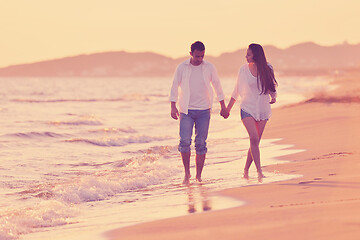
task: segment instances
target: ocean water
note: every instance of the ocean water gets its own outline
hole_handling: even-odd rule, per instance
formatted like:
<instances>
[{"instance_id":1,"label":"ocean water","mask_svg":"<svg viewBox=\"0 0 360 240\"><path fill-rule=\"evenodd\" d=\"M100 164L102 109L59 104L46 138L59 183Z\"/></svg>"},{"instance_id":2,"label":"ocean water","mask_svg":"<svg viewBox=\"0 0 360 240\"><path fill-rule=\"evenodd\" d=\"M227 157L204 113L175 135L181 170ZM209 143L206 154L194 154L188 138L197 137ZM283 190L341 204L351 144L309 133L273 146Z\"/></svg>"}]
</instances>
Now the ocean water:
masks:
<instances>
[{"instance_id":1,"label":"ocean water","mask_svg":"<svg viewBox=\"0 0 360 240\"><path fill-rule=\"evenodd\" d=\"M219 116L219 103L214 104L208 141L208 152L203 174L203 184L193 182L188 186L182 185L183 169L177 148L178 140L178 121L171 119L168 95L171 85L172 78L1 78L0 94L0 240L25 239L70 239L83 240L101 239L104 231L120 227L163 218L239 206L245 202L214 195L215 190L257 184L256 171L252 166L249 182L241 178L243 168L249 143L246 132L239 119L239 106L235 107L229 119L225 120ZM301 101L316 92L333 88L325 78L281 78L278 101L274 107ZM264 139L261 143L262 166L279 163L277 157L303 150L289 149L290 145L280 145L276 143L277 139ZM266 177L262 184L297 177L276 172L265 172ZM222 83L225 94L230 97L236 79L224 78ZM194 175L194 158L190 169Z\"/></svg>"}]
</instances>

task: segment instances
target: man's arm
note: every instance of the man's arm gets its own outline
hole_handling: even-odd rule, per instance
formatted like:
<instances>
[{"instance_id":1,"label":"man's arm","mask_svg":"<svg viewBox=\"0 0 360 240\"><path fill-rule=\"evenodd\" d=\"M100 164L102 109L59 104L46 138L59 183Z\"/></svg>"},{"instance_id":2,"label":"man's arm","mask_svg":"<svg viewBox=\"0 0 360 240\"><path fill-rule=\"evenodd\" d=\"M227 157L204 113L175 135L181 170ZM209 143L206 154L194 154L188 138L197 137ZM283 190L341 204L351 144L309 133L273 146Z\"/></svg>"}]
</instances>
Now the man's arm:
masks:
<instances>
[{"instance_id":1,"label":"man's arm","mask_svg":"<svg viewBox=\"0 0 360 240\"><path fill-rule=\"evenodd\" d=\"M220 80L217 74L215 67L211 65L212 71L212 75L211 82L213 86L220 104L221 108L220 115L224 117L225 119L228 118L229 114L225 105L224 98L225 98L220 81Z\"/></svg>"},{"instance_id":2,"label":"man's arm","mask_svg":"<svg viewBox=\"0 0 360 240\"><path fill-rule=\"evenodd\" d=\"M178 110L176 106L176 102L171 101L171 117L176 120L178 119L179 114Z\"/></svg>"},{"instance_id":3,"label":"man's arm","mask_svg":"<svg viewBox=\"0 0 360 240\"><path fill-rule=\"evenodd\" d=\"M221 105L221 100L222 102L225 98L225 97L221 84L219 77L216 70L214 66L211 65L211 73L212 75L211 79L211 83L216 93L218 99Z\"/></svg>"},{"instance_id":4,"label":"man's arm","mask_svg":"<svg viewBox=\"0 0 360 240\"><path fill-rule=\"evenodd\" d=\"M171 110L171 117L176 120L178 119L179 114L178 110L176 106L176 103L178 99L178 89L180 84L181 78L181 73L180 66L178 66L175 72L170 94Z\"/></svg>"}]
</instances>

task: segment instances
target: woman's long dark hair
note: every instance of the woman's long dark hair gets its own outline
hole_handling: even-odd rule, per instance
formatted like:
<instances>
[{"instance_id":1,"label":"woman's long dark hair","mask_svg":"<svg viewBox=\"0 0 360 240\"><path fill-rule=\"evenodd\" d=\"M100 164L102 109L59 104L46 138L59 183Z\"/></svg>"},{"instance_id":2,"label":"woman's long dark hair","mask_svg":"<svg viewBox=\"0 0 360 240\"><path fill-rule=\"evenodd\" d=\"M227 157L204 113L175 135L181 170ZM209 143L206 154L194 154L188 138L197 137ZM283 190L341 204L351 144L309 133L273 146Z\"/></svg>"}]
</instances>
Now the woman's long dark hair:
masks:
<instances>
[{"instance_id":1,"label":"woman's long dark hair","mask_svg":"<svg viewBox=\"0 0 360 240\"><path fill-rule=\"evenodd\" d=\"M275 78L273 70L270 68L267 62L264 51L261 45L252 43L254 44L249 44L249 50L250 48L253 54L253 59L257 67L257 71L258 87L260 81L261 88L258 89L261 90L261 94L267 94L270 92L268 91L274 92L276 91L276 87L278 84Z\"/></svg>"}]
</instances>

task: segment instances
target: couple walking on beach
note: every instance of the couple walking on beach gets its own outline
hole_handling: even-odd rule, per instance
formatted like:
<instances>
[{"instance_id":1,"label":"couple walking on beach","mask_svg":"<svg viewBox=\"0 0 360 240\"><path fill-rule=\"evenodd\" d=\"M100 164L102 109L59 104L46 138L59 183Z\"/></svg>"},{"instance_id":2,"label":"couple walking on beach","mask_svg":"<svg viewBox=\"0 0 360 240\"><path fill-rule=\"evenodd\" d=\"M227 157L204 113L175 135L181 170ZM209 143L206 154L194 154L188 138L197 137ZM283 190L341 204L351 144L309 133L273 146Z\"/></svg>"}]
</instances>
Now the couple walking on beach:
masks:
<instances>
[{"instance_id":1,"label":"couple walking on beach","mask_svg":"<svg viewBox=\"0 0 360 240\"><path fill-rule=\"evenodd\" d=\"M220 81L215 68L211 63L203 60L205 53L205 47L202 42L198 41L192 44L190 54L191 58L183 62L177 67L173 81L170 95L171 109L171 117L174 119L180 119L180 141L178 149L181 154L185 172L184 183L189 183L190 177L190 160L191 152L190 147L192 139L193 129L195 125L196 175L196 181L202 182L201 176L207 152L206 141L208 133L211 111L213 100L213 89L214 89L221 107L220 114L225 120L229 117L231 109L240 95L240 111L241 119L249 135L250 144L244 169L244 178L249 179L249 168L253 161L257 169L258 179L261 182L264 176L261 169L259 143L267 121L271 115L271 109L270 104L276 103L276 90L277 82L275 79L272 66L267 61L262 46L258 44L250 44L247 50L246 57L248 64L243 65L240 69L235 87L230 100L227 106L225 104L225 98ZM181 90L179 94L179 87ZM177 107L178 102L179 111Z\"/></svg>"}]
</instances>

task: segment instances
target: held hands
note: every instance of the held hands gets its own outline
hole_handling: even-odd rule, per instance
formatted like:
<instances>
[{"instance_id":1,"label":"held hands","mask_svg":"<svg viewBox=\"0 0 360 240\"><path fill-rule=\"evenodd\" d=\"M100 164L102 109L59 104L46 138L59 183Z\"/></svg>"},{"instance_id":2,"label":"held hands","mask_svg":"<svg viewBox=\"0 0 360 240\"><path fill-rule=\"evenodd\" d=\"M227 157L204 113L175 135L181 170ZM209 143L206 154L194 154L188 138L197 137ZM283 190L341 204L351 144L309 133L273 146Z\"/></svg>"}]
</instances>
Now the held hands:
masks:
<instances>
[{"instance_id":1,"label":"held hands","mask_svg":"<svg viewBox=\"0 0 360 240\"><path fill-rule=\"evenodd\" d=\"M227 119L228 118L230 114L227 108L221 108L220 115L225 119Z\"/></svg>"},{"instance_id":2,"label":"held hands","mask_svg":"<svg viewBox=\"0 0 360 240\"><path fill-rule=\"evenodd\" d=\"M224 101L220 102L221 106L221 110L220 115L224 117L224 119L227 119L229 117L230 113L231 110L236 100L233 98L231 98L229 102L227 107L226 108L225 103Z\"/></svg>"},{"instance_id":3,"label":"held hands","mask_svg":"<svg viewBox=\"0 0 360 240\"><path fill-rule=\"evenodd\" d=\"M223 100L221 101L220 102L221 109L220 114L223 118L224 116L224 119L227 119L229 116L229 112L225 105L225 101Z\"/></svg>"}]
</instances>

